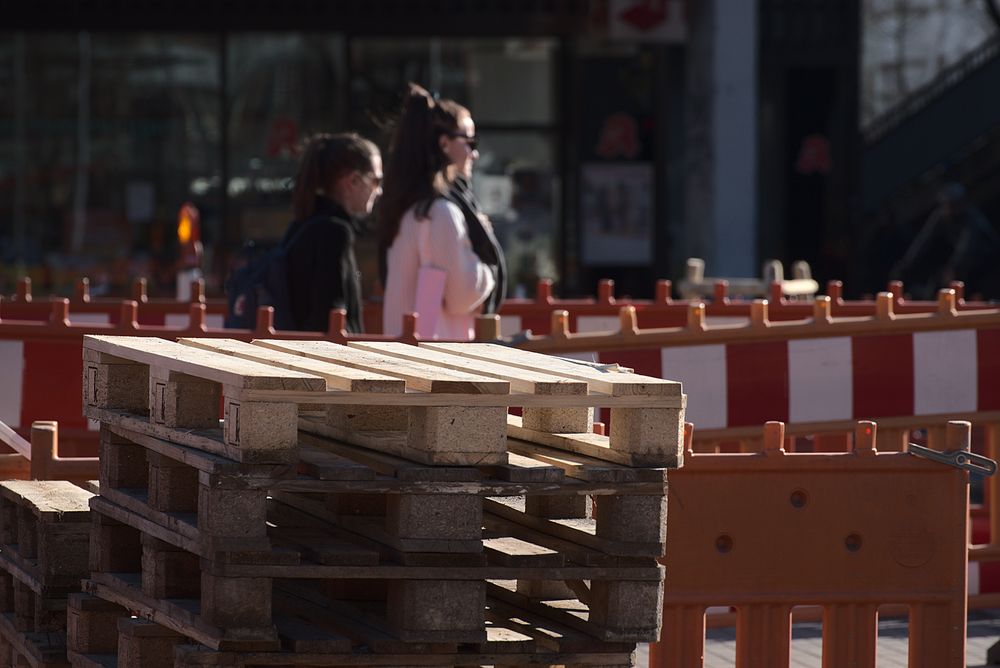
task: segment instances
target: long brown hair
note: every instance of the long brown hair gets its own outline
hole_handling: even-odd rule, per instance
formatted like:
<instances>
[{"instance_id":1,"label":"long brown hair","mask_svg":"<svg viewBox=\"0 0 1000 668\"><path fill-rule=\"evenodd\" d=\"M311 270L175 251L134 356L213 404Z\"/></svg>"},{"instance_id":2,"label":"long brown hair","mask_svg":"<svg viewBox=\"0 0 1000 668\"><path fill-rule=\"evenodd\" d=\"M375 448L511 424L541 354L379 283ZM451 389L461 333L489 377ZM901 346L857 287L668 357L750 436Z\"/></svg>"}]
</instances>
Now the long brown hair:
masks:
<instances>
[{"instance_id":1,"label":"long brown hair","mask_svg":"<svg viewBox=\"0 0 1000 668\"><path fill-rule=\"evenodd\" d=\"M301 157L296 177L292 198L294 220L305 220L315 215L317 195L332 197L331 186L344 174L355 171L365 174L373 171L373 159L380 154L377 145L355 133L328 134L324 133L313 135L308 141Z\"/></svg>"},{"instance_id":2,"label":"long brown hair","mask_svg":"<svg viewBox=\"0 0 1000 668\"><path fill-rule=\"evenodd\" d=\"M439 139L441 135L458 131L460 120L469 114L468 109L452 100L438 100L417 84L410 83L404 99L402 112L395 126L385 170L385 182L378 212L380 244L384 250L391 246L398 232L402 217L412 205L419 203L429 206L433 199L444 194L447 188L445 173L449 161L440 146Z\"/></svg>"}]
</instances>

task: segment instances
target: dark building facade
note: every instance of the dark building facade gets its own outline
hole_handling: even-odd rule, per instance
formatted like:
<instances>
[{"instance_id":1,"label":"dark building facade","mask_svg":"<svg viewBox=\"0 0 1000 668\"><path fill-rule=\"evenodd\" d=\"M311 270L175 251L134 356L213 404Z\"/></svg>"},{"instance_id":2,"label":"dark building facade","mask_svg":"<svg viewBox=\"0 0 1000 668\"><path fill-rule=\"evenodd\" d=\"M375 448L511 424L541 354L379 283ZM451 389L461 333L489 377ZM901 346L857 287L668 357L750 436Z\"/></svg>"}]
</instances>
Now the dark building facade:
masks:
<instances>
[{"instance_id":1,"label":"dark building facade","mask_svg":"<svg viewBox=\"0 0 1000 668\"><path fill-rule=\"evenodd\" d=\"M356 130L386 147L388 129L406 81L416 81L471 108L482 152L474 184L511 260L511 295L531 295L538 277L555 278L560 295L592 294L598 278L615 278L619 294L649 296L658 277L678 278L688 255L705 256L710 274L750 275L765 258L807 259L820 269L818 278L839 277L845 260L837 244L848 229L855 175L857 0L335 0L177 1L39 0L0 31L0 290L9 293L17 276L28 273L40 290L67 291L76 277L88 274L96 292L122 293L132 276L149 276L155 293L172 294L178 252L175 229L178 209L188 200L199 207L209 292L218 294L231 257L246 242L274 243L289 222L289 195L300 143L313 132ZM363 239L359 250L367 295L374 291L374 242Z\"/></svg>"}]
</instances>

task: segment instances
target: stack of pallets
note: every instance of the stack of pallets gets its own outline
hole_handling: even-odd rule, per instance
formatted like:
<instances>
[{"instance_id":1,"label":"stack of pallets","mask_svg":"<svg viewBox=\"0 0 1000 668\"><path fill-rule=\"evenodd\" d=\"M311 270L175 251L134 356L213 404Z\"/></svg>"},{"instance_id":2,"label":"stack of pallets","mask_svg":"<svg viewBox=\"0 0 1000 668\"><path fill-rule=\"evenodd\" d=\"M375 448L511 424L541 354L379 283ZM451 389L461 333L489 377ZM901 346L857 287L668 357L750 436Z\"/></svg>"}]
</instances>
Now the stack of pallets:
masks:
<instances>
[{"instance_id":1,"label":"stack of pallets","mask_svg":"<svg viewBox=\"0 0 1000 668\"><path fill-rule=\"evenodd\" d=\"M67 599L74 592L79 592L81 579L88 576L88 547L91 523L88 503L93 494L66 481L8 481L0 483L0 647L0 666L67 667L66 648Z\"/></svg>"},{"instance_id":2,"label":"stack of pallets","mask_svg":"<svg viewBox=\"0 0 1000 668\"><path fill-rule=\"evenodd\" d=\"M665 552L666 470L680 465L684 399L677 383L486 344L334 343L310 341L163 340L119 337L85 338L85 414L101 423L101 495L93 499L92 571L85 594L70 601L70 656L76 666L104 665L117 653L118 665L382 665L631 665L635 643L659 637L663 573L655 559ZM611 408L611 438L591 433L595 407ZM508 415L508 407L522 407L522 416Z\"/></svg>"}]
</instances>

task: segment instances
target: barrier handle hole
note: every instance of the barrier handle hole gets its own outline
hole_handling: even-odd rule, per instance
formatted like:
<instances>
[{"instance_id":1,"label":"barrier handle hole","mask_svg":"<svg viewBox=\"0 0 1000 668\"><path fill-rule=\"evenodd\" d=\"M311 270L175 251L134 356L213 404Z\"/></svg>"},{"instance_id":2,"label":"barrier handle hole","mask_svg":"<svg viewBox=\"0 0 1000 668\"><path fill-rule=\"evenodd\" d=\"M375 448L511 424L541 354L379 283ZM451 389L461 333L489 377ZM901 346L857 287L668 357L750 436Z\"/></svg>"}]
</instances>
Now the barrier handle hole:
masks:
<instances>
[{"instance_id":1,"label":"barrier handle hole","mask_svg":"<svg viewBox=\"0 0 1000 668\"><path fill-rule=\"evenodd\" d=\"M722 554L728 554L733 548L733 539L727 535L720 535L716 540L715 545L718 552Z\"/></svg>"},{"instance_id":2,"label":"barrier handle hole","mask_svg":"<svg viewBox=\"0 0 1000 668\"><path fill-rule=\"evenodd\" d=\"M789 499L792 506L797 509L804 508L808 503L809 497L806 491L799 489L792 492Z\"/></svg>"},{"instance_id":3,"label":"barrier handle hole","mask_svg":"<svg viewBox=\"0 0 1000 668\"><path fill-rule=\"evenodd\" d=\"M861 549L863 542L862 537L856 533L852 533L847 536L844 541L845 547L849 552L856 552Z\"/></svg>"}]
</instances>

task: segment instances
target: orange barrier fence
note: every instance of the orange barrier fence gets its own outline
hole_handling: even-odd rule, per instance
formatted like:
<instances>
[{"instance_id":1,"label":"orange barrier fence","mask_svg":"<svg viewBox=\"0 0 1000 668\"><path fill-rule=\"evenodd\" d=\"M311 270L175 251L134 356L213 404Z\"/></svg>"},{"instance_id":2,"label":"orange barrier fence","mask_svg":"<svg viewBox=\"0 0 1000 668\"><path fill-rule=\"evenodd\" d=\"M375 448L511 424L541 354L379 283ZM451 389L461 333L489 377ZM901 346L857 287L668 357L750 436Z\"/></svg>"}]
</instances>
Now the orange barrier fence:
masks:
<instances>
[{"instance_id":1,"label":"orange barrier fence","mask_svg":"<svg viewBox=\"0 0 1000 668\"><path fill-rule=\"evenodd\" d=\"M614 280L603 280L598 283L596 297L577 299L561 299L554 297L552 280L542 279L537 285L534 299L508 299L501 305L501 333L509 336L529 329L536 335L549 335L553 311L565 310L568 314L567 324L569 332L592 332L614 329L622 306L634 306L638 326L642 329L685 326L689 310L694 301L672 299L673 285L669 280L659 280L655 286L655 297L650 300L616 297ZM192 282L190 301L147 297L145 279L136 279L129 298L139 305L136 321L140 324L179 327L186 325L191 304L204 304L205 322L210 327L222 328L226 312L226 300L205 298L203 280ZM116 324L121 311L122 299L91 297L89 279L83 278L77 282L74 294L69 300L70 320L75 324ZM0 319L44 321L48 319L52 303L62 298L39 297L32 294L30 278L19 280L16 294L0 301ZM707 300L705 314L709 322L746 322L751 316L751 301L734 297L738 292L723 279L712 283L711 299ZM812 301L788 297L785 282L774 281L770 285L770 319L776 321L807 319L812 313ZM863 317L875 314L875 300L844 300L841 281L829 281L826 287L826 295L830 297L830 312L832 317ZM934 312L936 302L906 300L903 284L894 280L888 284L887 291L893 294L893 307L896 314ZM382 333L381 302L368 300L363 307L366 332ZM963 301L961 282L954 282L951 287L956 290L956 310L988 309L988 303Z\"/></svg>"},{"instance_id":2,"label":"orange barrier fence","mask_svg":"<svg viewBox=\"0 0 1000 668\"><path fill-rule=\"evenodd\" d=\"M822 664L824 668L875 667L878 611L884 604L904 605L909 615L909 668L965 668L966 599L966 544L969 486L967 471L904 453L875 452L875 423L858 423L852 449L842 453L785 453L783 424L771 422L764 427L764 451L752 454L698 454L688 451L683 467L670 473L668 503L669 533L661 642L651 645L650 668L702 668L705 648L706 608L733 605L736 609L736 668L772 668L790 665L791 614L796 605L822 606ZM970 425L953 421L946 427L945 446L951 450L969 451Z\"/></svg>"},{"instance_id":3,"label":"orange barrier fence","mask_svg":"<svg viewBox=\"0 0 1000 668\"><path fill-rule=\"evenodd\" d=\"M879 294L874 316L833 318L829 296L815 299L811 320L798 322L772 322L768 303L762 300L752 303L750 322L741 326L707 326L704 307L690 306L687 327L655 330L637 330L633 309L622 309L620 333L568 334L563 313L554 317L556 335L528 339L518 345L539 352L579 355L604 363L619 363L639 373L682 381L688 398L687 419L697 426L695 451L733 450L760 451L763 436L760 425L770 420L785 421L789 449L844 450L856 420L877 419L883 428L882 448L897 450L920 429L930 445L938 448L948 419L970 420L983 429L980 450L994 458L1000 457L1000 309L958 311L954 291L942 290L935 313L897 315L893 294ZM972 535L970 591L974 596L975 606L1000 603L1000 484L992 477L985 484L985 507L975 509Z\"/></svg>"},{"instance_id":4,"label":"orange barrier fence","mask_svg":"<svg viewBox=\"0 0 1000 668\"><path fill-rule=\"evenodd\" d=\"M8 454L0 454L0 479L70 480L79 482L96 479L99 473L97 457L62 457L59 451L58 430L58 423L53 421L39 421L31 424L31 440L27 441L4 423L0 421L0 443L14 451Z\"/></svg>"}]
</instances>

